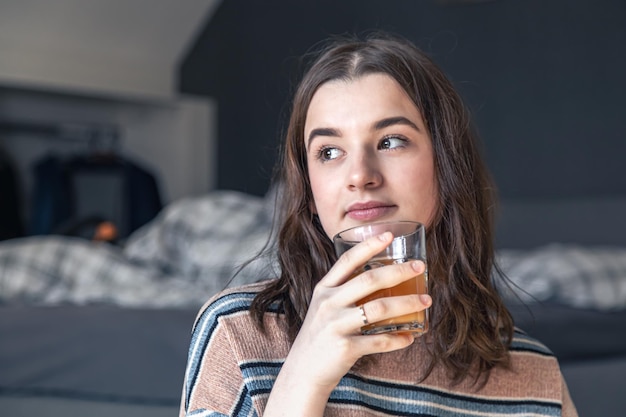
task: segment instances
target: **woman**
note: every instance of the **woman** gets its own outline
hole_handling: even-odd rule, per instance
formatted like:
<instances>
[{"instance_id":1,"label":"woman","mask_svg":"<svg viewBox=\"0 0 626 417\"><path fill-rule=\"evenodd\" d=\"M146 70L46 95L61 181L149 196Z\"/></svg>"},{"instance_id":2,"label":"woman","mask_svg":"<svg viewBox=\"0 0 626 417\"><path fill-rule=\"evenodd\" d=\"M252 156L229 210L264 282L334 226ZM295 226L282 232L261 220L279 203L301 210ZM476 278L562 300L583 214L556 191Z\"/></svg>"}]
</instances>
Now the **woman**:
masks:
<instances>
[{"instance_id":1,"label":"woman","mask_svg":"<svg viewBox=\"0 0 626 417\"><path fill-rule=\"evenodd\" d=\"M493 186L482 163L463 103L445 76L426 56L407 41L377 36L364 40L338 40L322 51L305 75L296 91L282 159L282 189L277 253L281 271L277 279L226 291L213 298L201 311L194 328L181 408L181 415L347 416L386 415L474 416L491 414L577 416L555 358L543 345L514 330L512 320L490 280L493 264ZM413 220L426 224L431 295L392 297L367 302L361 310L355 303L365 295L397 284L422 272L426 266L418 261L369 270L349 280L351 274L392 241L388 233L365 241L337 259L330 239L340 231L359 224L391 220ZM406 334L360 335L364 321L374 322L431 307L431 331L418 339Z\"/></svg>"}]
</instances>

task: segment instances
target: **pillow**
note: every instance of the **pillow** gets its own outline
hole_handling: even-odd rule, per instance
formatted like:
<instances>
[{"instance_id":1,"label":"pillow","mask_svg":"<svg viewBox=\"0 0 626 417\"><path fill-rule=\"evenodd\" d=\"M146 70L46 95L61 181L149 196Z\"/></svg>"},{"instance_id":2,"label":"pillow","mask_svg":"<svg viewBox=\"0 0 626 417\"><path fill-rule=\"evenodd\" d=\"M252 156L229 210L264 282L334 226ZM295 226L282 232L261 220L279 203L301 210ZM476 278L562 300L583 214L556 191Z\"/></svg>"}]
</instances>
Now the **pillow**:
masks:
<instances>
[{"instance_id":1,"label":"pillow","mask_svg":"<svg viewBox=\"0 0 626 417\"><path fill-rule=\"evenodd\" d=\"M186 308L201 306L206 299L221 288L213 282L191 282L183 276L166 274L147 265L138 265L125 258L120 248L103 242L93 242L80 238L50 235L21 238L0 242L0 302L16 304L51 305L68 304L110 304L127 307L172 308Z\"/></svg>"},{"instance_id":2,"label":"pillow","mask_svg":"<svg viewBox=\"0 0 626 417\"><path fill-rule=\"evenodd\" d=\"M626 308L626 248L616 247L584 247L572 245L552 244L528 251L518 250L501 250L498 254L498 263L506 276L513 285L509 289L499 284L505 298L519 297L523 302L542 301L554 301L575 307L603 310L616 310Z\"/></svg>"},{"instance_id":3,"label":"pillow","mask_svg":"<svg viewBox=\"0 0 626 417\"><path fill-rule=\"evenodd\" d=\"M126 257L137 263L156 265L166 273L184 276L189 279L204 280L218 280L226 285L241 265L255 257L268 243L271 229L273 210L273 200L270 196L264 198L233 191L215 191L201 197L184 199L173 203L166 207L157 218L131 235L127 241L124 250ZM237 283L247 283L270 277L273 263L266 257L256 259L240 272L237 277Z\"/></svg>"},{"instance_id":4,"label":"pillow","mask_svg":"<svg viewBox=\"0 0 626 417\"><path fill-rule=\"evenodd\" d=\"M14 303L42 304L46 305L104 303L130 307L179 308L197 308L213 295L231 284L244 284L275 276L275 266L269 256L256 258L233 279L240 266L260 252L268 242L273 214L273 197L263 198L236 192L220 191L196 198L190 198L175 202L163 210L158 217L131 235L123 248L103 243L61 236L37 236L0 242L0 301Z\"/></svg>"}]
</instances>

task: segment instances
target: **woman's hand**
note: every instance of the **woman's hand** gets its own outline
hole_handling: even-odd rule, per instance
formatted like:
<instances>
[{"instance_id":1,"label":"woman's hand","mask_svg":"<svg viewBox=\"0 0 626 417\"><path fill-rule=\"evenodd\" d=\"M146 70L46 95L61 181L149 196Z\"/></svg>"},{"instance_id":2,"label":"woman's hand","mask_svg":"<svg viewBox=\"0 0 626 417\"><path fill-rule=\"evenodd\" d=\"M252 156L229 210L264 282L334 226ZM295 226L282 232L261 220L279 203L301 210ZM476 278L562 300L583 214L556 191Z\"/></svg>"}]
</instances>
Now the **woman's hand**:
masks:
<instances>
[{"instance_id":1,"label":"woman's hand","mask_svg":"<svg viewBox=\"0 0 626 417\"><path fill-rule=\"evenodd\" d=\"M323 414L330 393L359 358L369 354L393 351L409 346L415 340L411 334L394 334L362 335L360 329L364 324L360 308L354 303L377 290L391 287L416 276L424 271L425 265L420 260L372 269L350 279L351 275L375 255L391 243L393 236L388 232L376 237L368 239L343 254L337 262L315 288L306 318L276 381L268 402L265 415L304 415L311 416ZM370 323L423 310L431 304L429 295L407 295L373 300L363 305L364 313Z\"/></svg>"}]
</instances>

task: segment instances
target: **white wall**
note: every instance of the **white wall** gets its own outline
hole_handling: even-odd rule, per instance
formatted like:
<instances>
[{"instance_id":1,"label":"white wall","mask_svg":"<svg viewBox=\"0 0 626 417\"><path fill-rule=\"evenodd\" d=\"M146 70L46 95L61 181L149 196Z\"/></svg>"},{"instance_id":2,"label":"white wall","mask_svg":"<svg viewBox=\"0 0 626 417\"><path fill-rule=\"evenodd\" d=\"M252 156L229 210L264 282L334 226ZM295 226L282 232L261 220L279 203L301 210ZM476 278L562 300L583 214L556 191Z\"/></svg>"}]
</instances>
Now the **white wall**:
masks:
<instances>
[{"instance_id":1,"label":"white wall","mask_svg":"<svg viewBox=\"0 0 626 417\"><path fill-rule=\"evenodd\" d=\"M163 191L167 201L203 194L214 188L216 181L216 149L216 103L210 100L186 97L161 105L147 107L128 105L121 109L118 120L126 129L124 146L128 154L148 161L156 167L163 176Z\"/></svg>"},{"instance_id":2,"label":"white wall","mask_svg":"<svg viewBox=\"0 0 626 417\"><path fill-rule=\"evenodd\" d=\"M160 99L168 99L176 96L176 83L177 67L198 32L217 7L220 0L0 0L0 84L30 88L53 88L59 91L71 91L83 94Z\"/></svg>"},{"instance_id":3,"label":"white wall","mask_svg":"<svg viewBox=\"0 0 626 417\"><path fill-rule=\"evenodd\" d=\"M73 122L115 124L122 132L119 152L137 161L157 174L164 202L205 193L215 186L215 163L216 105L212 100L180 96L177 91L177 77L178 65L197 35L218 5L220 0L0 0L0 119L46 123L69 123ZM31 164L47 152L61 153L84 152L87 146L24 134L0 135L0 146L7 149L19 167L26 210L32 189Z\"/></svg>"}]
</instances>

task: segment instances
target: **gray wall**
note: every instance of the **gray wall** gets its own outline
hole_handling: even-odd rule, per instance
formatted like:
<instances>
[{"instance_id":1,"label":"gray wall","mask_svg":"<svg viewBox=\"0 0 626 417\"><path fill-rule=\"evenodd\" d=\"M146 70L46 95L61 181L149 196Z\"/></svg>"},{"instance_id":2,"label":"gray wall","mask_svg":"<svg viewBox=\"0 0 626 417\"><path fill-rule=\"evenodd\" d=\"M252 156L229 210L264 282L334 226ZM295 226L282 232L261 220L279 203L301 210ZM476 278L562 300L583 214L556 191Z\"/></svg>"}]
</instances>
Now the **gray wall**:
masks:
<instances>
[{"instance_id":1,"label":"gray wall","mask_svg":"<svg viewBox=\"0 0 626 417\"><path fill-rule=\"evenodd\" d=\"M300 55L316 42L332 34L364 31L377 28L393 31L411 39L428 52L444 68L470 105L485 145L485 155L504 199L558 199L626 195L626 177L623 166L626 153L626 125L624 121L626 86L626 2L622 0L513 0L477 1L472 4L418 0L266 1L224 0L181 66L179 87L185 92L216 97L218 104L218 187L262 194L266 190L288 108L289 94L298 74Z\"/></svg>"}]
</instances>

